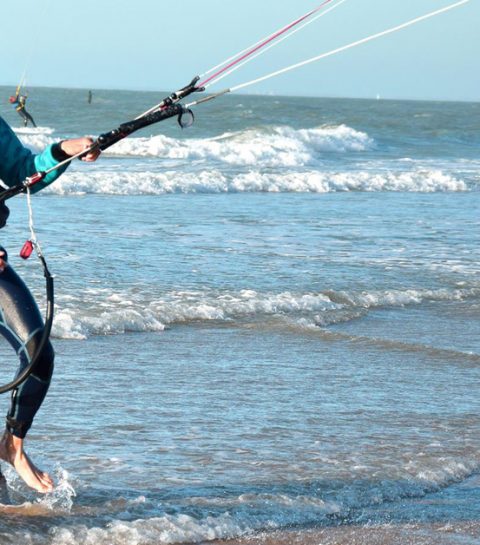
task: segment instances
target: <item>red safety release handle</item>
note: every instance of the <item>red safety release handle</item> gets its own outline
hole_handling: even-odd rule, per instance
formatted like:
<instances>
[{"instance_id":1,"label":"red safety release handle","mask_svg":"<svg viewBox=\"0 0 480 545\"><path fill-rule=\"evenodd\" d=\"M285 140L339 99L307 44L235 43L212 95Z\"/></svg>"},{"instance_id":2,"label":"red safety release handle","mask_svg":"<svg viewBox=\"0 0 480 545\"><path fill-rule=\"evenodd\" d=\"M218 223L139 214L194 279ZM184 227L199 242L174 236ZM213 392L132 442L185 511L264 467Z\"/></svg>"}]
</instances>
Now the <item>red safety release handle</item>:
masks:
<instances>
[{"instance_id":1,"label":"red safety release handle","mask_svg":"<svg viewBox=\"0 0 480 545\"><path fill-rule=\"evenodd\" d=\"M24 259L28 259L31 255L33 251L33 244L31 240L27 240L24 244L20 252L20 257Z\"/></svg>"},{"instance_id":2,"label":"red safety release handle","mask_svg":"<svg viewBox=\"0 0 480 545\"><path fill-rule=\"evenodd\" d=\"M36 172L36 173L29 177L28 176L28 181L30 186L42 180L46 175L46 173L44 172Z\"/></svg>"}]
</instances>

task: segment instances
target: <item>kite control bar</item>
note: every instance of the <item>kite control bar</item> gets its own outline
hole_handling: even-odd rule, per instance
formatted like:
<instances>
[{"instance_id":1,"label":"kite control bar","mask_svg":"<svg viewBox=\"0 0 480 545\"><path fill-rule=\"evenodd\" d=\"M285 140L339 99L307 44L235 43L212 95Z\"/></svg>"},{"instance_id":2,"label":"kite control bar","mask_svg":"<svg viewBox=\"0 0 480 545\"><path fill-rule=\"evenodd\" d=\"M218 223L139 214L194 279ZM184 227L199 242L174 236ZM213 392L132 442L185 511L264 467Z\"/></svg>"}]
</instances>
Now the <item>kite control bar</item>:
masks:
<instances>
[{"instance_id":1,"label":"kite control bar","mask_svg":"<svg viewBox=\"0 0 480 545\"><path fill-rule=\"evenodd\" d=\"M176 116L179 124L183 129L191 126L194 120L193 112L179 103L179 101L195 92L201 92L205 88L196 86L200 78L197 75L189 84L179 90L172 93L161 101L158 105L145 112L133 120L122 124L117 128L107 133L101 134L97 139L95 146L102 151L136 131L140 129Z\"/></svg>"},{"instance_id":2,"label":"kite control bar","mask_svg":"<svg viewBox=\"0 0 480 545\"><path fill-rule=\"evenodd\" d=\"M180 120L184 114L184 107L179 104L172 104L161 109L127 122L123 123L117 128L102 134L98 137L95 143L95 147L103 151L114 144L136 131L140 129L172 117L178 116L179 123L181 124Z\"/></svg>"},{"instance_id":3,"label":"kite control bar","mask_svg":"<svg viewBox=\"0 0 480 545\"><path fill-rule=\"evenodd\" d=\"M102 151L136 131L140 129L165 120L172 117L177 117L178 123L182 128L186 128L192 125L194 119L193 112L189 109L178 103L171 103L161 108L145 114L133 120L123 123L117 128L107 133L101 134L97 139L94 146Z\"/></svg>"}]
</instances>

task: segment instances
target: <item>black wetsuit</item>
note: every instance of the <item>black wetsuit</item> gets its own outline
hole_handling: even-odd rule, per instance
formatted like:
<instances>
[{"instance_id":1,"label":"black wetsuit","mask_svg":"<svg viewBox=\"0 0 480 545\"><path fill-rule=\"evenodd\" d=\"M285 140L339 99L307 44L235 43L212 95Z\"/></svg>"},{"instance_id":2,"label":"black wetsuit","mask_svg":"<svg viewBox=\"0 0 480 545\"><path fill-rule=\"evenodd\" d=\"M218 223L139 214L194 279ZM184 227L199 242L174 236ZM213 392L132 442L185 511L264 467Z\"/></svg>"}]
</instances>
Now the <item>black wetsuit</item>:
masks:
<instances>
[{"instance_id":1,"label":"black wetsuit","mask_svg":"<svg viewBox=\"0 0 480 545\"><path fill-rule=\"evenodd\" d=\"M43 319L30 291L9 263L8 264L0 274L0 333L7 339L17 352L20 362L19 372L31 361L42 335ZM10 410L7 415L7 428L13 435L23 438L32 424L33 419L44 399L49 387L54 365L54 351L49 341L42 352L31 375L18 387L12 393ZM16 185L35 172L45 171L61 162L65 157L58 144L51 145L41 154L35 155L23 146L10 127L0 117L0 179L9 186ZM56 179L66 168L62 167L47 175L45 179L34 187L36 192ZM0 228L4 226L8 215L8 208L1 202L0 207Z\"/></svg>"},{"instance_id":2,"label":"black wetsuit","mask_svg":"<svg viewBox=\"0 0 480 545\"><path fill-rule=\"evenodd\" d=\"M0 333L5 337L15 350L20 360L19 373L29 364L41 339L44 324L42 317L30 291L11 265L8 265L0 275ZM54 361L54 353L51 343L47 342L31 375L18 387L13 391L11 406L7 416L7 428L12 434L24 438L31 424L47 393L53 371Z\"/></svg>"}]
</instances>

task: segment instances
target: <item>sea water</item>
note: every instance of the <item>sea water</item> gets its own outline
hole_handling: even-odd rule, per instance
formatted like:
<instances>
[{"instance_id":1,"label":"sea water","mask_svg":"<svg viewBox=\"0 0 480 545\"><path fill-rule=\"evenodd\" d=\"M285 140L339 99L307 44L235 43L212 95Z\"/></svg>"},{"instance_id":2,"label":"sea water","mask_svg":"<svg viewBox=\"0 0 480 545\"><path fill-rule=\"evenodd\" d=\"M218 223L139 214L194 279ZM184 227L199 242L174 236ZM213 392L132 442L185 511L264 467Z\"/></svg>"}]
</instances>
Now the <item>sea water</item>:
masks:
<instances>
[{"instance_id":1,"label":"sea water","mask_svg":"<svg viewBox=\"0 0 480 545\"><path fill-rule=\"evenodd\" d=\"M27 489L7 466L8 496L0 507L0 543L65 545L195 543L226 539L283 543L480 543L480 405L478 387L480 380L480 104L470 103L375 101L235 95L195 108L196 125L182 132L173 119L146 129L115 145L94 165L76 161L58 181L33 198L34 224L56 282L56 310L53 333L57 364L51 389L27 439L27 451L40 466L53 474L59 487L43 497ZM159 102L163 94L96 90L89 105L86 90L32 88L27 105L40 128L24 128L6 101L10 90L4 87L0 112L27 146L36 152L59 139L104 133ZM24 277L44 310L43 278L37 261L23 263L16 255L29 231L25 197L10 200L11 216L1 236L13 266Z\"/></svg>"}]
</instances>

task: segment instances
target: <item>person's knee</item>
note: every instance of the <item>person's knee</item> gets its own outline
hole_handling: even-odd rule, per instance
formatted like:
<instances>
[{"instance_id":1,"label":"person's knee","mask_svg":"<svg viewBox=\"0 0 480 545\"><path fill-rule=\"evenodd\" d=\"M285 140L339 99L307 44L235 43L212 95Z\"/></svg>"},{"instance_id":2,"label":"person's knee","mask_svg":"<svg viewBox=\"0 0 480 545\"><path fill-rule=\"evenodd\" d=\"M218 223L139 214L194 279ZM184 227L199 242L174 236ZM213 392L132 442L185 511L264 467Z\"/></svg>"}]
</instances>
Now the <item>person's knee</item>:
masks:
<instances>
[{"instance_id":1,"label":"person's knee","mask_svg":"<svg viewBox=\"0 0 480 545\"><path fill-rule=\"evenodd\" d=\"M45 382L49 382L52 376L54 368L54 361L55 355L53 347L49 341L43 349L38 358L33 369L32 374L37 377L41 380Z\"/></svg>"}]
</instances>

